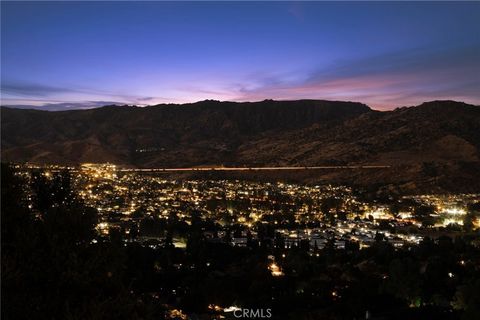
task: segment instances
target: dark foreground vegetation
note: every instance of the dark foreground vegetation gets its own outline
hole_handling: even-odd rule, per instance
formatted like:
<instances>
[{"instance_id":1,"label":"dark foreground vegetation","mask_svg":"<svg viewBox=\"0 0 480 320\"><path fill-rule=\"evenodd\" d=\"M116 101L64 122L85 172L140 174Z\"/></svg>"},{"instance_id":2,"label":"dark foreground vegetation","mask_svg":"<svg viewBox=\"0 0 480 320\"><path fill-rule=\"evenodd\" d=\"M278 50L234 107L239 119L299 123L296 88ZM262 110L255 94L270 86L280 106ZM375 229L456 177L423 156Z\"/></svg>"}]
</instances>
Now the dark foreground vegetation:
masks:
<instances>
[{"instance_id":1,"label":"dark foreground vegetation","mask_svg":"<svg viewBox=\"0 0 480 320\"><path fill-rule=\"evenodd\" d=\"M221 317L234 318L232 313L226 314L219 310L233 305L253 309L270 309L274 319L480 319L480 251L478 234L452 238L443 236L435 240L427 238L419 245L397 249L381 241L370 247L360 250L354 243L348 244L344 250L335 250L332 243L321 250L310 250L301 246L286 251L278 246L249 243L245 248L231 247L225 244L206 241L202 235L210 222L193 218L188 231L189 237L186 249L174 248L170 235L161 247L155 249L125 240L120 232L101 237L96 233L97 213L95 209L86 207L71 191L68 174L61 174L50 180L38 180L34 185L26 186L7 165L2 165L1 208L2 319L187 319L215 319ZM268 268L270 262L268 255L273 256L285 275L274 277ZM33 187L32 199L27 202L25 190ZM164 232L169 235L173 227L166 224Z\"/></svg>"}]
</instances>

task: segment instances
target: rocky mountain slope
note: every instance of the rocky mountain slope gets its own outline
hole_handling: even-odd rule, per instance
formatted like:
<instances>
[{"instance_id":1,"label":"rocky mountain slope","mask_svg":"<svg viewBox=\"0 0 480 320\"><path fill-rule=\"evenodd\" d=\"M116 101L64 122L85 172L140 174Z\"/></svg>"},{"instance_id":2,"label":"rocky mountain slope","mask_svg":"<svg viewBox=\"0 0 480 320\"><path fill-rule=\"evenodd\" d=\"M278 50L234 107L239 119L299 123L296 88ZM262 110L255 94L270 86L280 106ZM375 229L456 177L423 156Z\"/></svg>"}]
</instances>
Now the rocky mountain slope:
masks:
<instances>
[{"instance_id":1,"label":"rocky mountain slope","mask_svg":"<svg viewBox=\"0 0 480 320\"><path fill-rule=\"evenodd\" d=\"M85 162L110 162L135 167L180 167L217 165L238 166L290 165L297 166L370 164L391 165L390 169L370 171L338 170L297 173L300 180L315 181L320 180L361 184L384 184L413 190L420 189L435 191L447 190L480 191L480 107L452 101L431 101L418 106L383 112L375 111L360 103L310 100L288 101L267 101L243 103L209 101L180 105L161 105L142 108L123 106L109 106L97 109L55 112L1 108L2 137L2 161L75 164Z\"/></svg>"}]
</instances>

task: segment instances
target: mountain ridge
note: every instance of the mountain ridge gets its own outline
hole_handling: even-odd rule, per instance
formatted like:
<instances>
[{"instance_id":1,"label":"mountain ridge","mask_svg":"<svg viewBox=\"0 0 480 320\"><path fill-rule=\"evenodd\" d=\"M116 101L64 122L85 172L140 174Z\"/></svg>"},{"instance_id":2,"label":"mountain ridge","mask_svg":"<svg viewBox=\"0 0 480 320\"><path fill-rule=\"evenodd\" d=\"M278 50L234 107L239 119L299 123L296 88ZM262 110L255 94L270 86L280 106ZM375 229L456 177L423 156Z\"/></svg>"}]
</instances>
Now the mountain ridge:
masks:
<instances>
[{"instance_id":1,"label":"mountain ridge","mask_svg":"<svg viewBox=\"0 0 480 320\"><path fill-rule=\"evenodd\" d=\"M389 111L376 111L361 103L319 100L236 102L207 101L178 105L165 104L146 107L128 107L108 106L94 109L54 112L20 109L2 108L2 161L72 164L84 162L110 162L131 167L186 167L216 165L239 166L297 166L371 164L391 165L393 169L370 173L356 172L318 172L301 180L324 180L371 185L377 183L414 189L430 188L437 189L479 190L480 152L480 107L456 101L430 101L415 107L404 107ZM404 174L399 176L398 170L403 170Z\"/></svg>"}]
</instances>

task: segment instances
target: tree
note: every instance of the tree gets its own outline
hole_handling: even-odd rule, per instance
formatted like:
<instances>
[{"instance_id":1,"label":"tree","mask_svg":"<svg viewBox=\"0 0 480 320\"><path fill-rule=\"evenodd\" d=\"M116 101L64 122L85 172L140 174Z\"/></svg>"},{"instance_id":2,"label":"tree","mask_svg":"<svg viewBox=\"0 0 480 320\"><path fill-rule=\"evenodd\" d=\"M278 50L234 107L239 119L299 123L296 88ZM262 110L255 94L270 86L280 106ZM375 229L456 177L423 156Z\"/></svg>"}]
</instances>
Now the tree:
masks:
<instances>
[{"instance_id":1,"label":"tree","mask_svg":"<svg viewBox=\"0 0 480 320\"><path fill-rule=\"evenodd\" d=\"M2 273L2 298L1 315L2 319L73 319L102 318L157 319L163 316L162 312L156 313L131 293L124 281L125 259L123 243L119 246L109 242L91 243L95 233L96 212L75 199L69 180L62 172L59 177L40 177L30 185L16 177L10 167L2 165L2 249L1 253ZM34 210L28 210L22 192L30 186L34 195L32 206Z\"/></svg>"},{"instance_id":2,"label":"tree","mask_svg":"<svg viewBox=\"0 0 480 320\"><path fill-rule=\"evenodd\" d=\"M421 223L422 223L422 226L426 227L433 226L435 223L435 219L431 216L436 213L435 212L435 207L430 205L421 205L417 207L416 207L413 214L414 218Z\"/></svg>"},{"instance_id":3,"label":"tree","mask_svg":"<svg viewBox=\"0 0 480 320\"><path fill-rule=\"evenodd\" d=\"M480 279L471 279L474 281L468 281L461 285L457 287L454 299L452 305L455 309L464 311L462 319L480 319Z\"/></svg>"},{"instance_id":4,"label":"tree","mask_svg":"<svg viewBox=\"0 0 480 320\"><path fill-rule=\"evenodd\" d=\"M389 207L389 211L394 218L397 218L399 216L400 212L400 204L397 202L393 202Z\"/></svg>"},{"instance_id":5,"label":"tree","mask_svg":"<svg viewBox=\"0 0 480 320\"><path fill-rule=\"evenodd\" d=\"M386 283L387 290L399 298L409 302L410 304L418 306L421 292L421 279L419 273L420 268L416 262L410 258L405 259L396 259L391 262L389 268L389 277Z\"/></svg>"},{"instance_id":6,"label":"tree","mask_svg":"<svg viewBox=\"0 0 480 320\"><path fill-rule=\"evenodd\" d=\"M471 232L474 228L475 224L473 223L477 220L476 219L475 215L470 212L467 212L463 219L463 229L467 232Z\"/></svg>"},{"instance_id":7,"label":"tree","mask_svg":"<svg viewBox=\"0 0 480 320\"><path fill-rule=\"evenodd\" d=\"M418 218L422 218L435 214L435 207L430 205L419 205L421 206L417 206L414 210L414 217Z\"/></svg>"},{"instance_id":8,"label":"tree","mask_svg":"<svg viewBox=\"0 0 480 320\"><path fill-rule=\"evenodd\" d=\"M479 220L480 214L480 202L476 202L478 203L472 203L468 205L467 209L467 213L464 217L463 222L463 226L465 231L469 232L473 230L475 226L475 222Z\"/></svg>"},{"instance_id":9,"label":"tree","mask_svg":"<svg viewBox=\"0 0 480 320\"><path fill-rule=\"evenodd\" d=\"M338 212L342 202L342 200L334 197L328 197L322 201L321 208L321 210L324 216L325 217L332 223L336 222L335 221L335 216ZM332 210L335 209L334 213Z\"/></svg>"},{"instance_id":10,"label":"tree","mask_svg":"<svg viewBox=\"0 0 480 320\"><path fill-rule=\"evenodd\" d=\"M31 176L31 180L32 200L33 208L43 213L47 210L53 207L64 206L68 206L79 203L80 201L76 196L71 185L71 176L70 172L65 170L58 173L47 173L40 171L33 172Z\"/></svg>"}]
</instances>

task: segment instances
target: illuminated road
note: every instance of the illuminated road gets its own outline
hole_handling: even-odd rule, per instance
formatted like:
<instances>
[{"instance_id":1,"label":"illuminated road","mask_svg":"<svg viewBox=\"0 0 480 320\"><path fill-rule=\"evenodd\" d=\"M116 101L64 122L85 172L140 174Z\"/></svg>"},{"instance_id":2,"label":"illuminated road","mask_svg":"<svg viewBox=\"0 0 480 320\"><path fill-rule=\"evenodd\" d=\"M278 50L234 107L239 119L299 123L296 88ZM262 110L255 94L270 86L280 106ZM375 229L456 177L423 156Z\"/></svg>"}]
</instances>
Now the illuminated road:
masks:
<instances>
[{"instance_id":1,"label":"illuminated road","mask_svg":"<svg viewBox=\"0 0 480 320\"><path fill-rule=\"evenodd\" d=\"M127 172L179 172L202 171L269 171L302 170L316 170L349 169L386 169L391 167L387 165L348 165L346 166L293 166L271 167L201 167L179 168L149 168L145 169L133 168L128 168L118 169L118 171Z\"/></svg>"}]
</instances>

